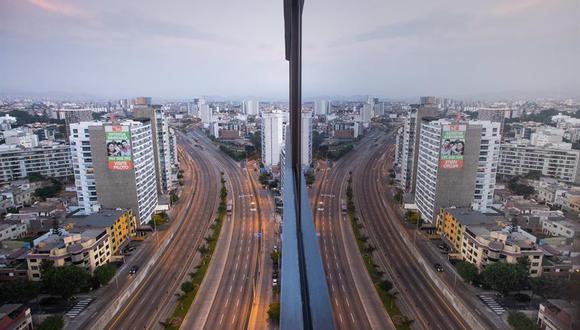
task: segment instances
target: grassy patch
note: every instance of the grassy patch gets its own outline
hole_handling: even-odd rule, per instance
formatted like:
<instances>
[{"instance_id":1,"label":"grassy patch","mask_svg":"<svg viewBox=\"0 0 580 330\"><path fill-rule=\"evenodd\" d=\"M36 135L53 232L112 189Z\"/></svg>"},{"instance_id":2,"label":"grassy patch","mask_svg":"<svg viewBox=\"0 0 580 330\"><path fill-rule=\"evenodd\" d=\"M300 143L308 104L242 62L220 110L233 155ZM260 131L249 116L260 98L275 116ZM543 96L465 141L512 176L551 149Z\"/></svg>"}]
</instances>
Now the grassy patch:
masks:
<instances>
[{"instance_id":1,"label":"grassy patch","mask_svg":"<svg viewBox=\"0 0 580 330\"><path fill-rule=\"evenodd\" d=\"M170 318L160 324L167 330L179 329L200 288L207 271L218 241L226 211L227 190L225 186L225 180L222 173L221 183L222 187L220 195L220 203L218 209L218 215L211 227L211 234L205 238L205 244L197 249L202 255L200 262L196 267L196 271L189 274L191 280L185 285L182 284L181 288L188 288L181 295L178 303Z\"/></svg>"},{"instance_id":2,"label":"grassy patch","mask_svg":"<svg viewBox=\"0 0 580 330\"><path fill-rule=\"evenodd\" d=\"M347 189L347 202L348 214L352 229L354 233L359 250L363 258L365 266L371 278L384 307L391 318L397 329L405 330L409 329L413 321L401 313L396 303L396 293L391 292L393 286L391 282L383 278L384 273L379 269L378 265L374 263L372 253L376 249L368 241L368 237L362 233L363 225L356 215L356 208L353 199L352 178L349 177Z\"/></svg>"}]
</instances>

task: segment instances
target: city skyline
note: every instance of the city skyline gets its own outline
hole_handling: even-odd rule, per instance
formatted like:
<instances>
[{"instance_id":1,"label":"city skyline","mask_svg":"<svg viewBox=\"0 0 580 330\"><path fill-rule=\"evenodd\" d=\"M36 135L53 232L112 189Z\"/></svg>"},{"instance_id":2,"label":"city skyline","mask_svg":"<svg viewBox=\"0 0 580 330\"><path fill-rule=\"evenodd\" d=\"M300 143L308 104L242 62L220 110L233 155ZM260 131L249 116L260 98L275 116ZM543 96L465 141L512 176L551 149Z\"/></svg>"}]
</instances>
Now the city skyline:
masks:
<instances>
[{"instance_id":1,"label":"city skyline","mask_svg":"<svg viewBox=\"0 0 580 330\"><path fill-rule=\"evenodd\" d=\"M7 95L67 95L106 98L151 95L156 98L188 98L200 95L229 95L242 99L256 94L268 99L283 99L287 96L286 65L283 60L283 27L281 23L281 2L253 1L242 4L219 2L177 5L168 8L152 3L98 3L45 0L9 1L1 3L0 18L5 23L0 28L0 40L5 47L0 57L0 71L7 79L0 83L0 93ZM580 86L576 76L578 65L574 60L579 55L578 26L573 13L578 11L578 4L569 0L547 2L530 0L509 2L499 1L465 5L453 0L418 6L417 3L378 3L368 0L363 2L334 4L329 1L308 2L304 17L303 86L305 98L359 95L372 95L395 98L408 98L432 94L454 97L506 98L531 96L544 97L575 97Z\"/></svg>"}]
</instances>

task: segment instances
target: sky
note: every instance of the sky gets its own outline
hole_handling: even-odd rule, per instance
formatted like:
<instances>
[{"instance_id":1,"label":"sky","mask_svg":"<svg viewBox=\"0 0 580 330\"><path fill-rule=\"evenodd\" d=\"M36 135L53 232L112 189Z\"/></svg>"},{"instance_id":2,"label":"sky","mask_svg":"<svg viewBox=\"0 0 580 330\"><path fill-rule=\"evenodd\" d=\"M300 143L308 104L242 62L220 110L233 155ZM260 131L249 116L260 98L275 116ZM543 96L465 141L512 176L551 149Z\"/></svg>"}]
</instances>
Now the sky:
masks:
<instances>
[{"instance_id":1,"label":"sky","mask_svg":"<svg viewBox=\"0 0 580 330\"><path fill-rule=\"evenodd\" d=\"M191 98L199 96L286 98L288 93L288 64L284 59L283 0L182 0L162 1L140 0L0 0L0 95L14 93L44 93L62 95L85 95L110 98L144 95L156 98ZM303 23L303 94L305 98L364 95L392 98L409 98L425 95L456 97L580 96L580 0L435 0L305 0Z\"/></svg>"}]
</instances>

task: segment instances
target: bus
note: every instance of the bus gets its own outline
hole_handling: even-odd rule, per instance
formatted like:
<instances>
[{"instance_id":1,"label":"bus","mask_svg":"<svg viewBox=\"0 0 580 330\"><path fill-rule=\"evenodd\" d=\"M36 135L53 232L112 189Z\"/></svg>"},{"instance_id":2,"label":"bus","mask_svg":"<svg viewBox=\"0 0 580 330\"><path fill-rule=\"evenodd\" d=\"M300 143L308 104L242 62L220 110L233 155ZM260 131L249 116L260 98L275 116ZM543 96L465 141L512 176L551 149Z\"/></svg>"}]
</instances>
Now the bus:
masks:
<instances>
[{"instance_id":1,"label":"bus","mask_svg":"<svg viewBox=\"0 0 580 330\"><path fill-rule=\"evenodd\" d=\"M232 201L230 201L232 200L228 201L227 206L227 210L226 208L227 215L232 215L232 210L233 204L232 206Z\"/></svg>"}]
</instances>

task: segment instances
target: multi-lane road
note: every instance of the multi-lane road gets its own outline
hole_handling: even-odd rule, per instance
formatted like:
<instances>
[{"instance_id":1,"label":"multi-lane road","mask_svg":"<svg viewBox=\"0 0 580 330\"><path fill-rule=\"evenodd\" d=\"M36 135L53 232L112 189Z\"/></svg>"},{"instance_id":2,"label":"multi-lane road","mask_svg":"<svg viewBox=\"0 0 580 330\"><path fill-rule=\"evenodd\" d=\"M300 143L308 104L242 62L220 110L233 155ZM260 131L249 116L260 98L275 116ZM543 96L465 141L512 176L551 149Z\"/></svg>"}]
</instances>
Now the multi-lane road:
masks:
<instances>
[{"instance_id":1,"label":"multi-lane road","mask_svg":"<svg viewBox=\"0 0 580 330\"><path fill-rule=\"evenodd\" d=\"M265 235L274 235L269 229L271 222L263 218L267 215L261 205L269 200L257 197L258 191L262 188L256 185L253 169L234 161L223 153L198 131L194 131L188 138L190 143L201 145L208 155L223 172L230 188L228 199L232 202L233 208L232 216L228 217L226 221L231 222L231 233L228 237L223 233L208 273L194 302L182 325L182 329L247 329L253 308L259 301L261 309L266 309L272 292L268 290L270 279L263 271L266 260L266 249L262 244ZM255 327L266 327L265 311L261 311L252 321Z\"/></svg>"},{"instance_id":2,"label":"multi-lane road","mask_svg":"<svg viewBox=\"0 0 580 330\"><path fill-rule=\"evenodd\" d=\"M181 196L181 200L170 213L173 222L169 229L157 232L140 247L135 256L129 257L116 278L95 301L94 306L90 307L82 316L68 324L67 329L149 329L159 327L159 321L164 321L166 316L170 314L176 302L175 293L188 275L187 271L193 264L197 249L202 243L217 205L219 178L219 174L204 156L184 144L179 151L181 166L185 173L185 184ZM114 315L105 315L111 312L111 306L116 305L121 297L127 297L123 304L116 310ZM128 267L138 265L143 270L135 275L128 275ZM134 281L141 277L141 283L135 287ZM132 286L134 289L128 297L126 293ZM159 255L155 263L151 260L155 255Z\"/></svg>"},{"instance_id":3,"label":"multi-lane road","mask_svg":"<svg viewBox=\"0 0 580 330\"><path fill-rule=\"evenodd\" d=\"M341 209L341 204L345 200L346 180L348 173L347 166L356 160L356 152L351 152L329 168L327 162L320 162L317 182L311 191L311 198L316 228L320 236L321 253L327 278L334 315L336 329L394 329L393 323L385 312L379 297L367 272L357 246L348 217Z\"/></svg>"},{"instance_id":4,"label":"multi-lane road","mask_svg":"<svg viewBox=\"0 0 580 330\"><path fill-rule=\"evenodd\" d=\"M315 185L311 190L311 199L315 214L316 228L320 235L321 250L334 310L337 328L351 329L360 328L386 329L392 326L374 289L358 251L348 219L341 211L341 202L345 200L346 182L352 173L355 204L371 244L377 248L374 261L386 272L386 276L394 283L400 311L414 321L410 327L414 329L470 329L478 328L459 313L419 262L420 257L408 248L410 234L401 221L401 214L387 197L386 180L387 168L391 166L394 148L392 135L381 129L374 129L352 151L330 167L321 162ZM454 293L457 299L466 300L466 306L476 312L479 324L491 328L502 328L501 320L490 320L484 308L468 297L469 293ZM449 281L449 276L440 274L442 280Z\"/></svg>"}]
</instances>

